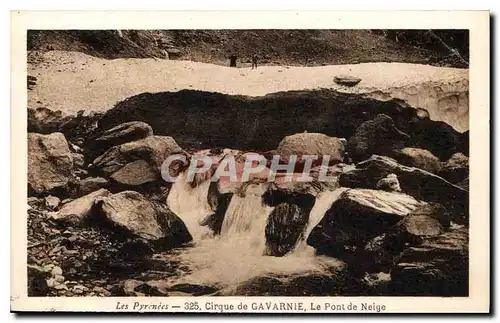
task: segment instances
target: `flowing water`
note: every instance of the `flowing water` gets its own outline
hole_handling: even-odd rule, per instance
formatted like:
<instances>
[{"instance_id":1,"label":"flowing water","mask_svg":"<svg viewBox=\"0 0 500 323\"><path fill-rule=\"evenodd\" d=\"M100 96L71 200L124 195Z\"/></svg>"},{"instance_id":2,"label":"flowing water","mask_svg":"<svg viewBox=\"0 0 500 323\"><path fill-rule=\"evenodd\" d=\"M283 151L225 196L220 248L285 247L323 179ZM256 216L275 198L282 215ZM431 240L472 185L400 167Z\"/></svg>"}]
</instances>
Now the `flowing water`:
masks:
<instances>
[{"instance_id":1,"label":"flowing water","mask_svg":"<svg viewBox=\"0 0 500 323\"><path fill-rule=\"evenodd\" d=\"M193 189L184 183L180 182L174 184L167 200L170 207L186 224L193 237L194 242L192 247L185 248L176 254L176 260L190 269L185 273L173 279L172 284L184 283L202 285L209 285L227 289L235 288L241 283L257 277L282 277L315 274L328 274L332 268L337 268L344 266L342 262L333 258L316 256L313 248L304 243L313 227L317 225L331 204L340 195L341 190L320 193L317 198L314 206L310 214L310 219L305 231L304 239L299 241L295 250L283 257L265 256L265 229L268 217L274 208L264 205L262 201L262 195L265 191L267 184L252 184L248 186L243 196L233 195L225 215L220 236L215 236L208 233L209 229L200 226L201 219L213 212L206 201L206 193L208 189L209 181Z\"/></svg>"}]
</instances>

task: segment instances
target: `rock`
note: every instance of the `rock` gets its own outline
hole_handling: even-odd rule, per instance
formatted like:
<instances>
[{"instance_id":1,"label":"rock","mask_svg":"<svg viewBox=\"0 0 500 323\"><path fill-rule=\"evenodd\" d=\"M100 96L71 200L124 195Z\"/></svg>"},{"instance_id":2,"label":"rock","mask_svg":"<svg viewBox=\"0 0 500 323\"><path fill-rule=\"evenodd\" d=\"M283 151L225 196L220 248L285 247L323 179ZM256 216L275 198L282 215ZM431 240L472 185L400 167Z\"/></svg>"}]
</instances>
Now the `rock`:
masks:
<instances>
[{"instance_id":1,"label":"rock","mask_svg":"<svg viewBox=\"0 0 500 323\"><path fill-rule=\"evenodd\" d=\"M410 213L410 215L415 216L427 216L432 218L438 221L444 228L450 228L451 217L447 210L441 205L437 203L430 202L421 206Z\"/></svg>"},{"instance_id":2,"label":"rock","mask_svg":"<svg viewBox=\"0 0 500 323\"><path fill-rule=\"evenodd\" d=\"M101 197L105 197L111 194L107 189L100 189L96 191L84 196L74 200L68 203L63 205L59 211L50 214L53 219L69 224L80 226L85 224L91 214L92 210L95 200Z\"/></svg>"},{"instance_id":3,"label":"rock","mask_svg":"<svg viewBox=\"0 0 500 323\"><path fill-rule=\"evenodd\" d=\"M426 150L418 148L408 148L408 147L401 150L401 152L395 155L395 159L401 164L422 169L423 170L430 172L434 174L438 174L442 168L440 160L430 152Z\"/></svg>"},{"instance_id":4,"label":"rock","mask_svg":"<svg viewBox=\"0 0 500 323\"><path fill-rule=\"evenodd\" d=\"M144 284L144 282L138 280L132 279L128 279L121 284L120 288L125 296L137 296L136 293L135 289Z\"/></svg>"},{"instance_id":5,"label":"rock","mask_svg":"<svg viewBox=\"0 0 500 323\"><path fill-rule=\"evenodd\" d=\"M465 190L469 191L469 177L468 177L462 181L461 182L456 184L458 186Z\"/></svg>"},{"instance_id":6,"label":"rock","mask_svg":"<svg viewBox=\"0 0 500 323\"><path fill-rule=\"evenodd\" d=\"M74 144L70 142L68 142L71 150L73 153L82 154L84 153L82 152L84 152L82 148L77 145Z\"/></svg>"},{"instance_id":7,"label":"rock","mask_svg":"<svg viewBox=\"0 0 500 323\"><path fill-rule=\"evenodd\" d=\"M460 142L458 147L458 151L462 152L464 155L469 156L469 130L466 131L460 135Z\"/></svg>"},{"instance_id":8,"label":"rock","mask_svg":"<svg viewBox=\"0 0 500 323\"><path fill-rule=\"evenodd\" d=\"M29 264L27 265L28 277L28 296L47 296L49 291L49 287L47 283L47 279L51 276L45 269L36 265Z\"/></svg>"},{"instance_id":9,"label":"rock","mask_svg":"<svg viewBox=\"0 0 500 323\"><path fill-rule=\"evenodd\" d=\"M159 203L148 200L139 193L132 191L125 191L100 199L97 208L103 221L113 227L120 229L124 232L147 240L155 243L158 248L167 248L173 246L179 246L192 240L192 238L185 225L174 213L169 210L167 206Z\"/></svg>"},{"instance_id":10,"label":"rock","mask_svg":"<svg viewBox=\"0 0 500 323\"><path fill-rule=\"evenodd\" d=\"M207 286L194 284L184 283L180 283L182 284L177 284L170 287L169 290L172 291L182 292L191 294L193 296L200 296L215 293L218 289L216 288L211 286Z\"/></svg>"},{"instance_id":11,"label":"rock","mask_svg":"<svg viewBox=\"0 0 500 323\"><path fill-rule=\"evenodd\" d=\"M48 193L60 190L64 190L67 186L72 176L73 160L67 141L62 133L53 133L48 135L44 135L35 133L28 133L28 186L30 191L34 193Z\"/></svg>"},{"instance_id":12,"label":"rock","mask_svg":"<svg viewBox=\"0 0 500 323\"><path fill-rule=\"evenodd\" d=\"M314 198L309 208L302 208L295 204L281 203L276 206L269 216L265 229L266 243L265 255L272 256L283 256L292 251L298 242L303 239L303 235L309 218L309 213L314 203Z\"/></svg>"},{"instance_id":13,"label":"rock","mask_svg":"<svg viewBox=\"0 0 500 323\"><path fill-rule=\"evenodd\" d=\"M136 160L136 161L129 163L111 175L111 179L120 184L125 185L132 186L136 186L144 184L149 182L153 182L159 179L159 174L156 168L150 165L147 161L143 160Z\"/></svg>"},{"instance_id":14,"label":"rock","mask_svg":"<svg viewBox=\"0 0 500 323\"><path fill-rule=\"evenodd\" d=\"M351 87L357 85L361 80L360 78L356 77L343 75L339 75L334 77L334 82L338 84L347 86Z\"/></svg>"},{"instance_id":15,"label":"rock","mask_svg":"<svg viewBox=\"0 0 500 323\"><path fill-rule=\"evenodd\" d=\"M344 143L342 139L325 135L320 133L302 133L286 136L280 143L275 153L279 155L281 160L287 162L292 154L297 156L297 162L302 162L302 155L315 155L319 157L319 159L314 161L312 165L321 165L321 162L324 156L329 156L329 164L332 165L342 162L344 157Z\"/></svg>"},{"instance_id":16,"label":"rock","mask_svg":"<svg viewBox=\"0 0 500 323\"><path fill-rule=\"evenodd\" d=\"M28 108L28 132L47 134L60 131L63 124L68 121L71 117L63 115L62 111L57 110L57 111L42 107L36 108Z\"/></svg>"},{"instance_id":17,"label":"rock","mask_svg":"<svg viewBox=\"0 0 500 323\"><path fill-rule=\"evenodd\" d=\"M468 213L468 192L438 176L423 170L398 164L394 159L388 157L374 155L366 161L358 163L355 169L348 170L340 175L339 184L344 187L357 188L367 188L371 189L375 188L378 181L383 178L392 173L397 175L402 191L420 200L439 203L446 207L454 215L454 219L462 222Z\"/></svg>"},{"instance_id":18,"label":"rock","mask_svg":"<svg viewBox=\"0 0 500 323\"><path fill-rule=\"evenodd\" d=\"M168 291L169 285L166 281L162 280L151 280L146 282L144 286L143 285L141 291L148 295L153 296L169 296L169 292Z\"/></svg>"},{"instance_id":19,"label":"rock","mask_svg":"<svg viewBox=\"0 0 500 323\"><path fill-rule=\"evenodd\" d=\"M453 127L446 123L441 121L435 121L428 119L424 119L410 125L408 132L411 138L407 141L407 146L412 147L416 147L428 150L434 155L441 160L447 160L455 153L462 150L461 143L463 135L456 131Z\"/></svg>"},{"instance_id":20,"label":"rock","mask_svg":"<svg viewBox=\"0 0 500 323\"><path fill-rule=\"evenodd\" d=\"M464 228L449 231L436 236L426 237L419 246L411 247L403 252L392 269L391 274L392 281L391 287L397 295L454 296L468 296L469 274L468 269L469 265L468 234L468 230Z\"/></svg>"},{"instance_id":21,"label":"rock","mask_svg":"<svg viewBox=\"0 0 500 323\"><path fill-rule=\"evenodd\" d=\"M170 155L184 152L177 144L173 138L162 136L150 136L143 139L113 147L109 149L103 154L94 160L93 166L107 176L111 175L130 163L139 160L145 160L157 174L160 174L160 169L164 160ZM137 165L132 166L137 168Z\"/></svg>"},{"instance_id":22,"label":"rock","mask_svg":"<svg viewBox=\"0 0 500 323\"><path fill-rule=\"evenodd\" d=\"M56 282L59 283L63 283L65 281L65 277L61 275L56 275L53 277Z\"/></svg>"},{"instance_id":23,"label":"rock","mask_svg":"<svg viewBox=\"0 0 500 323\"><path fill-rule=\"evenodd\" d=\"M46 197L45 196L44 202L45 200L45 207L50 211L55 211L58 207L61 202L61 200L57 197L50 195Z\"/></svg>"},{"instance_id":24,"label":"rock","mask_svg":"<svg viewBox=\"0 0 500 323\"><path fill-rule=\"evenodd\" d=\"M130 122L126 122L105 131L96 140L97 144L103 147L107 148L125 143L134 141L148 137L153 135L153 130L147 123L138 121L134 121Z\"/></svg>"},{"instance_id":25,"label":"rock","mask_svg":"<svg viewBox=\"0 0 500 323\"><path fill-rule=\"evenodd\" d=\"M396 225L401 230L410 235L419 237L422 236L433 236L442 233L443 229L439 221L429 216L425 215L413 215L411 214L407 216Z\"/></svg>"},{"instance_id":26,"label":"rock","mask_svg":"<svg viewBox=\"0 0 500 323\"><path fill-rule=\"evenodd\" d=\"M63 273L61 268L57 266L55 266L51 271L51 275L54 277L58 275L62 275L62 273Z\"/></svg>"},{"instance_id":27,"label":"rock","mask_svg":"<svg viewBox=\"0 0 500 323\"><path fill-rule=\"evenodd\" d=\"M468 178L469 174L469 158L461 153L456 153L445 163L444 163L442 171L438 174L452 183L458 183Z\"/></svg>"},{"instance_id":28,"label":"rock","mask_svg":"<svg viewBox=\"0 0 500 323\"><path fill-rule=\"evenodd\" d=\"M351 158L355 161L360 161L369 158L372 154L376 154L390 156L394 155L396 151L401 150L404 146L405 142L411 137L401 131L396 127L392 118L384 114L378 114L373 120L369 120L361 124L356 130L355 134L348 140L347 149L350 158Z\"/></svg>"},{"instance_id":29,"label":"rock","mask_svg":"<svg viewBox=\"0 0 500 323\"><path fill-rule=\"evenodd\" d=\"M390 291L389 288L391 282L391 278L390 274L382 272L377 273L366 273L362 280L363 285L363 289L368 290L368 295L387 296Z\"/></svg>"},{"instance_id":30,"label":"rock","mask_svg":"<svg viewBox=\"0 0 500 323\"><path fill-rule=\"evenodd\" d=\"M320 223L314 227L307 240L307 244L311 245L319 251L345 260L349 252L353 250L365 248L368 241L388 231L408 214L425 203L423 203L406 194L364 189L349 189L342 193L325 214Z\"/></svg>"},{"instance_id":31,"label":"rock","mask_svg":"<svg viewBox=\"0 0 500 323\"><path fill-rule=\"evenodd\" d=\"M108 188L109 184L108 180L104 178L100 177L89 177L79 181L78 186L78 195L81 196L86 195L90 193L98 190L102 188Z\"/></svg>"},{"instance_id":32,"label":"rock","mask_svg":"<svg viewBox=\"0 0 500 323\"><path fill-rule=\"evenodd\" d=\"M400 186L399 181L396 175L391 173L386 176L386 177L381 179L377 182L376 187L377 189L382 190L389 192L400 192L402 191Z\"/></svg>"},{"instance_id":33,"label":"rock","mask_svg":"<svg viewBox=\"0 0 500 323\"><path fill-rule=\"evenodd\" d=\"M72 153L73 161L75 167L83 168L85 165L85 158L83 154L77 153Z\"/></svg>"}]
</instances>

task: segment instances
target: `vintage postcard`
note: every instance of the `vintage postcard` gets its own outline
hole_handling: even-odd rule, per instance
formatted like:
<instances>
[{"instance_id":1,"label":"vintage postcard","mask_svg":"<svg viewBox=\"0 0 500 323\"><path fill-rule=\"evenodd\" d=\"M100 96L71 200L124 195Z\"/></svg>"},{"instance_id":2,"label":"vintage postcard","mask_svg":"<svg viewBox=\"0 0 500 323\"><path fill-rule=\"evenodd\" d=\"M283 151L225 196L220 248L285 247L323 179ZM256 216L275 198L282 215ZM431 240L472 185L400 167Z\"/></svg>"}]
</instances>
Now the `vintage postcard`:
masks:
<instances>
[{"instance_id":1,"label":"vintage postcard","mask_svg":"<svg viewBox=\"0 0 500 323\"><path fill-rule=\"evenodd\" d=\"M12 17L12 185L11 311L69 311L185 313L484 313L490 312L489 103L489 13L485 11L256 12L74 11L31 12L13 11Z\"/></svg>"}]
</instances>

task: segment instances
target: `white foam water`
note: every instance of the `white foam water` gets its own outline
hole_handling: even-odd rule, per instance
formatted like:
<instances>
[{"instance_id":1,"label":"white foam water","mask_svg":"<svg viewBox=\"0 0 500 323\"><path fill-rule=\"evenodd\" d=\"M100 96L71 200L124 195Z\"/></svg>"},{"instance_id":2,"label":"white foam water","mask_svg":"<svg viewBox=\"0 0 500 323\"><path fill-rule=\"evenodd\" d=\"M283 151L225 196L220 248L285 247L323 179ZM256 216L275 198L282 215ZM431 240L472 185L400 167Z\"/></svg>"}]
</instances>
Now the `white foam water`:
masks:
<instances>
[{"instance_id":1,"label":"white foam water","mask_svg":"<svg viewBox=\"0 0 500 323\"><path fill-rule=\"evenodd\" d=\"M191 234L195 243L212 236L212 232L208 227L199 225L205 218L207 216L213 213L213 211L208 203L207 198L210 181L206 181L193 188L186 180L187 173L182 173L177 181L173 183L167 199L167 204L172 211L184 222L188 230Z\"/></svg>"},{"instance_id":2,"label":"white foam water","mask_svg":"<svg viewBox=\"0 0 500 323\"><path fill-rule=\"evenodd\" d=\"M264 252L266 243L265 230L268 218L274 208L263 204L262 196L266 188L266 184L249 184L242 197L234 193L225 215L220 235L207 239L205 235L200 235L199 222L191 220L206 213L208 204L203 201L204 189L200 186L195 192L200 195L194 199L190 186L182 186L177 183L173 185L177 191L171 191L174 195L168 199L172 208L184 221L189 220L187 225L195 240L195 245L191 248L187 248L178 254L176 259L189 268L189 273L173 279L171 284L186 283L217 286L223 288L234 288L239 284L256 277L271 276L285 276L320 273L328 274L330 268L343 266L342 262L332 258L315 256L314 248L306 245L305 240L312 229L320 220L333 201L339 196L340 192L326 192L319 196L311 214L304 241L300 242L294 251L283 257L264 256Z\"/></svg>"}]
</instances>

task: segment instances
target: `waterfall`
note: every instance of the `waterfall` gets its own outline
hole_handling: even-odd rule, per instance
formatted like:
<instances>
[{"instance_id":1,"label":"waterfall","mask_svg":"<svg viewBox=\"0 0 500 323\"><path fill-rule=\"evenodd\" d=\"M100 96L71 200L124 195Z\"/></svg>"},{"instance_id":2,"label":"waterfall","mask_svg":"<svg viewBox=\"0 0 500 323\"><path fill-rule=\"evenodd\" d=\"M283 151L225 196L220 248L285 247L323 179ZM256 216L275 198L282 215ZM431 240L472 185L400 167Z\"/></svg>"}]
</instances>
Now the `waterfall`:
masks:
<instances>
[{"instance_id":1,"label":"waterfall","mask_svg":"<svg viewBox=\"0 0 500 323\"><path fill-rule=\"evenodd\" d=\"M241 283L256 277L271 276L290 276L308 274L329 274L331 268L341 266L341 262L332 258L317 257L313 252L293 252L283 257L264 256L266 239L265 234L265 228L268 218L274 207L270 207L263 204L262 195L267 188L267 184L249 184L241 195L234 194L226 211L220 235L199 241L194 247L183 250L178 256L181 263L189 267L189 274L174 279L173 283L185 283L215 285L225 288L234 288ZM336 191L324 193L320 196L313 210L307 233L320 221L325 211L340 193ZM191 210L195 208L198 215L205 205L204 199L189 197L193 199L173 206L182 206ZM186 212L179 216L184 220L190 217L192 213ZM199 224L191 222L188 226L191 232ZM194 191L201 196L204 188L198 187L199 191ZM184 186L173 184L178 189Z\"/></svg>"},{"instance_id":2,"label":"waterfall","mask_svg":"<svg viewBox=\"0 0 500 323\"><path fill-rule=\"evenodd\" d=\"M179 180L173 183L167 199L167 204L172 211L184 222L188 230L191 234L195 243L212 235L211 231L208 227L199 225L207 216L214 213L207 201L208 190L210 185L210 180L206 180L194 188L186 181L187 173L180 174Z\"/></svg>"}]
</instances>

